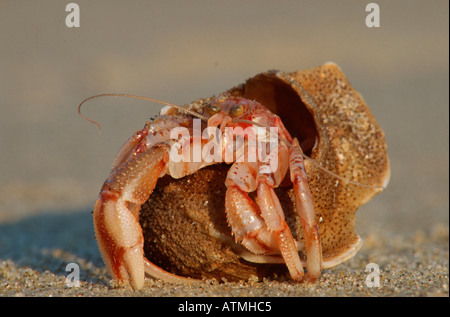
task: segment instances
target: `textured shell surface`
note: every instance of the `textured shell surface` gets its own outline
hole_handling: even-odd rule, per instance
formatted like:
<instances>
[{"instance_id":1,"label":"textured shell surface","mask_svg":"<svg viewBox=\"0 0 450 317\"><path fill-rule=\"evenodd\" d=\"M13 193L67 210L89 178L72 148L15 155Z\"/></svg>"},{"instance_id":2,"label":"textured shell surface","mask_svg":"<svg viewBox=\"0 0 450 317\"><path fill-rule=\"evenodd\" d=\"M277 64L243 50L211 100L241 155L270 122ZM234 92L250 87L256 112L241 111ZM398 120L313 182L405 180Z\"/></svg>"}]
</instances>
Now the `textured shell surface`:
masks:
<instances>
[{"instance_id":1,"label":"textured shell surface","mask_svg":"<svg viewBox=\"0 0 450 317\"><path fill-rule=\"evenodd\" d=\"M354 89L338 66L332 62L312 69L288 73L280 71L270 71L255 76L224 93L258 101L279 116L291 135L298 138L304 152L313 159L315 163L305 159L305 166L314 202L315 212L321 238L324 268L332 267L354 256L362 244L362 240L355 230L355 217L357 209L386 187L390 176L389 162L384 134L360 94ZM261 278L286 271L285 265L254 263L251 255L235 242L227 225L224 204L226 188L224 182L229 165L219 164L199 170L195 174L176 180L166 176L160 179L148 201L142 206L140 218L145 240L144 251L150 260L163 268L176 274L200 278L225 278L229 280L244 280L254 276ZM294 211L295 201L291 187L281 187L276 189L289 226L295 238L302 243L303 235L300 220ZM211 98L191 102L190 107L195 109L207 104ZM349 180L353 183L335 177L332 173ZM304 248L299 254L305 261ZM322 168L332 172L327 174ZM372 186L359 186L354 183Z\"/></svg>"}]
</instances>

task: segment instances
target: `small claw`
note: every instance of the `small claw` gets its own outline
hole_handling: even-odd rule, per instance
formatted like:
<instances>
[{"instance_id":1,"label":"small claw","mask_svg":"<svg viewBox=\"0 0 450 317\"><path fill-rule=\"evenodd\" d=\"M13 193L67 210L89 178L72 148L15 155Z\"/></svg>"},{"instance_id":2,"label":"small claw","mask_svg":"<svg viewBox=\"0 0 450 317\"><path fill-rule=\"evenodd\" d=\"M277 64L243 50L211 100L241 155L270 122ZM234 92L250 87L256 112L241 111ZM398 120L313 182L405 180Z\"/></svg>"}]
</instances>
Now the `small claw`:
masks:
<instances>
[{"instance_id":1,"label":"small claw","mask_svg":"<svg viewBox=\"0 0 450 317\"><path fill-rule=\"evenodd\" d=\"M232 230L236 242L240 242L246 248L254 254L264 254L272 250L276 250L277 246L276 242L271 232L269 232L263 220L260 216L259 206L248 196L248 194L230 181L229 180L226 194L225 205L227 220Z\"/></svg>"}]
</instances>

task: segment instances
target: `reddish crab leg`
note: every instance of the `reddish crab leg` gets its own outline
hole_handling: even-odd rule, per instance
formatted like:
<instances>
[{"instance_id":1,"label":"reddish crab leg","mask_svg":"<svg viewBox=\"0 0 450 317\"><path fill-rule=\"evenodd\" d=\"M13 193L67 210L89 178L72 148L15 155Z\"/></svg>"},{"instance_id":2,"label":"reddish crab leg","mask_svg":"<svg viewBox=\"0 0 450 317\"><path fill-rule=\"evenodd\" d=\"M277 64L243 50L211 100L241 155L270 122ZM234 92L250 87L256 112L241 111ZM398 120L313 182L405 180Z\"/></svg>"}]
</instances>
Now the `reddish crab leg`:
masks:
<instances>
[{"instance_id":1,"label":"reddish crab leg","mask_svg":"<svg viewBox=\"0 0 450 317\"><path fill-rule=\"evenodd\" d=\"M297 139L294 139L290 152L290 166L291 180L293 183L296 202L296 208L297 212L300 217L304 234L306 247L307 263L306 267L307 271L305 278L310 281L316 280L320 274L322 269L322 256L321 243L317 224L315 220L315 215L312 195L307 181L307 177L304 168L302 155L303 153Z\"/></svg>"},{"instance_id":2,"label":"reddish crab leg","mask_svg":"<svg viewBox=\"0 0 450 317\"><path fill-rule=\"evenodd\" d=\"M261 182L258 187L257 194L258 205L260 206L262 215L270 231L274 233L282 256L285 261L291 276L295 280L301 281L304 273L303 268L296 246L295 241L285 220L283 211L279 201L272 187L266 182Z\"/></svg>"},{"instance_id":3,"label":"reddish crab leg","mask_svg":"<svg viewBox=\"0 0 450 317\"><path fill-rule=\"evenodd\" d=\"M285 221L283 212L280 204L272 186L268 184L267 178L263 175L256 176L256 164L246 163L235 163L230 169L227 178L227 189L225 206L228 220L236 239L241 241L247 249L256 254L268 254L280 252L284 260L293 279L298 280L302 280L303 274L303 267L297 251L297 247L289 228ZM250 199L247 193L255 190L257 185L257 204ZM259 184L255 184L258 178Z\"/></svg>"}]
</instances>

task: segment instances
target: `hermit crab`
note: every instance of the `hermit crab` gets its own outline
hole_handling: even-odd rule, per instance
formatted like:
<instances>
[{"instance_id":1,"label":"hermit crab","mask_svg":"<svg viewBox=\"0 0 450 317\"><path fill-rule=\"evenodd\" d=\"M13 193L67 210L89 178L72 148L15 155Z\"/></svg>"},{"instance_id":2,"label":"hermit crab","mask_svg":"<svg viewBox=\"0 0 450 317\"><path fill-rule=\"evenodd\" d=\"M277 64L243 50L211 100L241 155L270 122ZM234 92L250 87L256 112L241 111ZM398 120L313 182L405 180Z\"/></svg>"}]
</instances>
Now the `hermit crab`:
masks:
<instances>
[{"instance_id":1,"label":"hermit crab","mask_svg":"<svg viewBox=\"0 0 450 317\"><path fill-rule=\"evenodd\" d=\"M293 281L316 281L323 269L334 266L354 256L363 242L354 229L354 215L359 207L385 188L389 180L390 172L384 135L362 98L351 86L339 68L333 62L313 69L290 73L271 71L258 75L216 97L198 100L182 107L166 103L159 116L147 122L143 128L132 135L119 150L109 176L102 186L93 214L96 237L106 266L113 277L138 289L143 288L145 274L170 282L196 283L203 277L224 277L231 280L268 274L262 267L283 264Z\"/></svg>"}]
</instances>

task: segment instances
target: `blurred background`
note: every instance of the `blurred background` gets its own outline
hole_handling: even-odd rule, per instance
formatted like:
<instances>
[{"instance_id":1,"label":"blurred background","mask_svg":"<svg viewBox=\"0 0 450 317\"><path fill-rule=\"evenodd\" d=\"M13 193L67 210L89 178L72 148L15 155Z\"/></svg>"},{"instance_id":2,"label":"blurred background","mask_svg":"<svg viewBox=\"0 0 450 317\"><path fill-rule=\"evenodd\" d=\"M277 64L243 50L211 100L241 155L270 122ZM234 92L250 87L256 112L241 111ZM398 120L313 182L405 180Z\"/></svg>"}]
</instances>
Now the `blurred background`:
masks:
<instances>
[{"instance_id":1,"label":"blurred background","mask_svg":"<svg viewBox=\"0 0 450 317\"><path fill-rule=\"evenodd\" d=\"M59 247L83 256L83 252L66 240L82 235L87 249L99 259L91 231L90 214L102 183L107 176L114 157L121 144L151 116L159 111L160 105L139 100L109 97L92 101L84 105L83 113L102 124L102 131L77 115L77 105L88 96L106 92L138 94L181 104L222 92L261 72L271 69L290 71L312 68L329 61L337 62L353 85L363 96L386 135L392 171L391 183L386 191L360 209L357 224L362 235L378 230L392 234L407 235L421 230L426 232L435 226L448 230L449 98L449 4L447 0L419 1L415 0L375 1L380 7L380 27L366 27L366 5L371 1L286 1L236 0L222 1L149 1L77 0L80 10L80 28L68 28L65 23L67 1L53 0L31 1L0 1L0 234L0 260L10 258L26 264L30 261L19 250L33 245L36 249ZM59 232L63 226L67 233L41 234L18 241L15 237L34 230Z\"/></svg>"}]
</instances>

